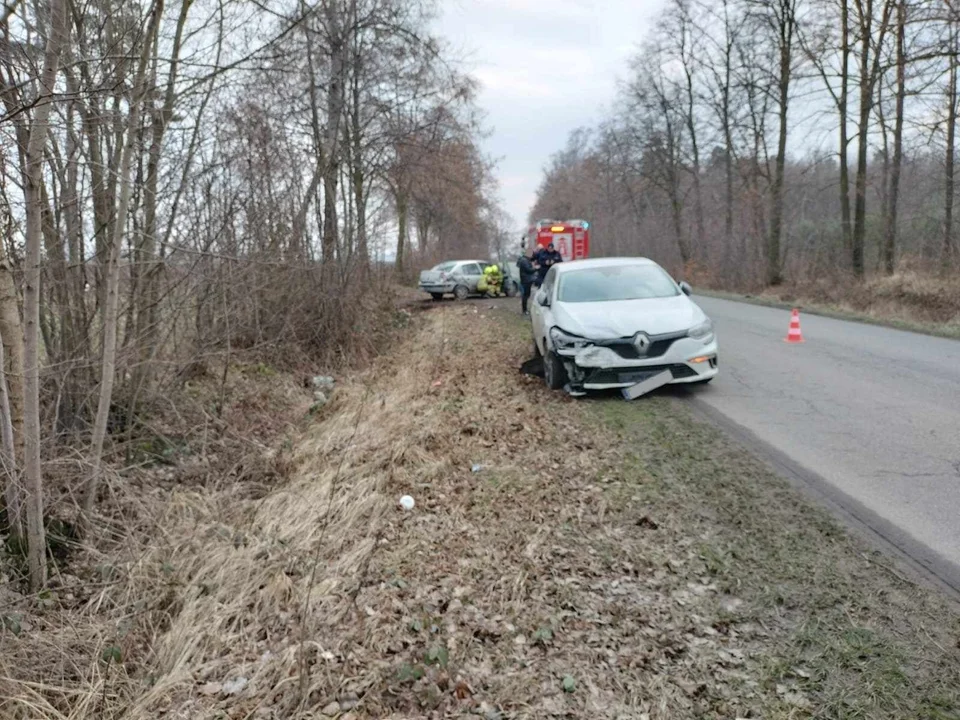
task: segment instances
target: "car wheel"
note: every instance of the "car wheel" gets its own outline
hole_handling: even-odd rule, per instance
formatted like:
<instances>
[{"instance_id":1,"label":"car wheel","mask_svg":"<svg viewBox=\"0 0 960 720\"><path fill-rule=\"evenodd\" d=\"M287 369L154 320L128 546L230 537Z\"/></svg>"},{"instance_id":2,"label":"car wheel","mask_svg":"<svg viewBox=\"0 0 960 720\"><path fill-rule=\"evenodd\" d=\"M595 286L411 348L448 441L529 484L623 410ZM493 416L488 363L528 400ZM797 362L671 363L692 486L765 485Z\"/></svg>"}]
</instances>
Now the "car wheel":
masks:
<instances>
[{"instance_id":1,"label":"car wheel","mask_svg":"<svg viewBox=\"0 0 960 720\"><path fill-rule=\"evenodd\" d=\"M559 357L552 352L548 350L544 359L544 375L545 381L549 389L554 390L562 389L567 382L566 371Z\"/></svg>"},{"instance_id":2,"label":"car wheel","mask_svg":"<svg viewBox=\"0 0 960 720\"><path fill-rule=\"evenodd\" d=\"M434 301L441 301L443 298L443 294L441 293L431 293L431 295Z\"/></svg>"},{"instance_id":3,"label":"car wheel","mask_svg":"<svg viewBox=\"0 0 960 720\"><path fill-rule=\"evenodd\" d=\"M454 295L457 300L465 300L469 295L469 289L464 285L457 285L454 290Z\"/></svg>"}]
</instances>

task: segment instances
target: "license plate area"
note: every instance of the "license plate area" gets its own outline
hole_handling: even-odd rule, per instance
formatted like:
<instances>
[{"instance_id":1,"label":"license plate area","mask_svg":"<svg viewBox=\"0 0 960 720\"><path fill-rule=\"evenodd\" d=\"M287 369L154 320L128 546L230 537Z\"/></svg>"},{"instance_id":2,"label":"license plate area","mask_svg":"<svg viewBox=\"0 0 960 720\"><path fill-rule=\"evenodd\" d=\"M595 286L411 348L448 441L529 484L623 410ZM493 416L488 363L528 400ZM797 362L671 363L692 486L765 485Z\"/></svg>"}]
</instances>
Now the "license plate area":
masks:
<instances>
[{"instance_id":1,"label":"license plate area","mask_svg":"<svg viewBox=\"0 0 960 720\"><path fill-rule=\"evenodd\" d=\"M649 370L638 370L618 373L618 383L640 383L657 375L665 371L662 367Z\"/></svg>"}]
</instances>

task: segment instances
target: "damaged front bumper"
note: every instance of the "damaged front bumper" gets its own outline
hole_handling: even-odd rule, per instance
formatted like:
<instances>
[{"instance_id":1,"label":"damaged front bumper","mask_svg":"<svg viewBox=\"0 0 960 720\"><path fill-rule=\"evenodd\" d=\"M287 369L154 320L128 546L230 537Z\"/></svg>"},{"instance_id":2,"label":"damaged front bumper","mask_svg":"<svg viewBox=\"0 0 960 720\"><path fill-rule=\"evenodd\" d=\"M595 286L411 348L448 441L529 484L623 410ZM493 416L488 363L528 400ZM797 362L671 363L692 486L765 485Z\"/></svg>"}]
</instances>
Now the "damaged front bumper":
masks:
<instances>
[{"instance_id":1,"label":"damaged front bumper","mask_svg":"<svg viewBox=\"0 0 960 720\"><path fill-rule=\"evenodd\" d=\"M671 376L669 384L705 382L718 374L718 345L714 336L706 342L692 338L684 337L673 342L665 354L650 358L625 358L609 347L595 346L573 349L562 349L557 352L566 369L571 389L575 391L620 389L634 386L668 370Z\"/></svg>"}]
</instances>

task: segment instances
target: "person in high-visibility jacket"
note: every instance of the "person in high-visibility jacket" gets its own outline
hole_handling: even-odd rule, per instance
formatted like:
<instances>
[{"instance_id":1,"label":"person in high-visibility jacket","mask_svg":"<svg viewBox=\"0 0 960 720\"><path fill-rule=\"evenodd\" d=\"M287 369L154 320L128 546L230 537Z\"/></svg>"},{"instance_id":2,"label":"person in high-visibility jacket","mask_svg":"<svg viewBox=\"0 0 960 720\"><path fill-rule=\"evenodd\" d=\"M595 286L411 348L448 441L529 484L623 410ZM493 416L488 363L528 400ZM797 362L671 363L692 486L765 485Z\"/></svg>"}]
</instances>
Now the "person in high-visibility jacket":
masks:
<instances>
[{"instance_id":1,"label":"person in high-visibility jacket","mask_svg":"<svg viewBox=\"0 0 960 720\"><path fill-rule=\"evenodd\" d=\"M503 276L499 266L495 264L487 266L484 270L484 276L487 286L487 293L496 298L500 294L503 280Z\"/></svg>"}]
</instances>

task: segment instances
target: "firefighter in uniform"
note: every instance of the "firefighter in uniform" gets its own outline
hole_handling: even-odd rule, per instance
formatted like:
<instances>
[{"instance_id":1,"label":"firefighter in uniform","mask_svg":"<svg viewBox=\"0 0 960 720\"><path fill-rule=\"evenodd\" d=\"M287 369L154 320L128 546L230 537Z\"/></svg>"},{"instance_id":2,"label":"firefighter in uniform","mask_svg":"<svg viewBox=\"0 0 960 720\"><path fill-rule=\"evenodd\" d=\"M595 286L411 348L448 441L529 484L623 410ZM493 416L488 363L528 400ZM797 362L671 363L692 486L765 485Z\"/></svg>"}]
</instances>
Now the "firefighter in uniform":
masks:
<instances>
[{"instance_id":1,"label":"firefighter in uniform","mask_svg":"<svg viewBox=\"0 0 960 720\"><path fill-rule=\"evenodd\" d=\"M484 277L486 281L488 294L493 297L497 297L500 295L503 279L502 273L498 265L493 264L488 266L484 270Z\"/></svg>"}]
</instances>

